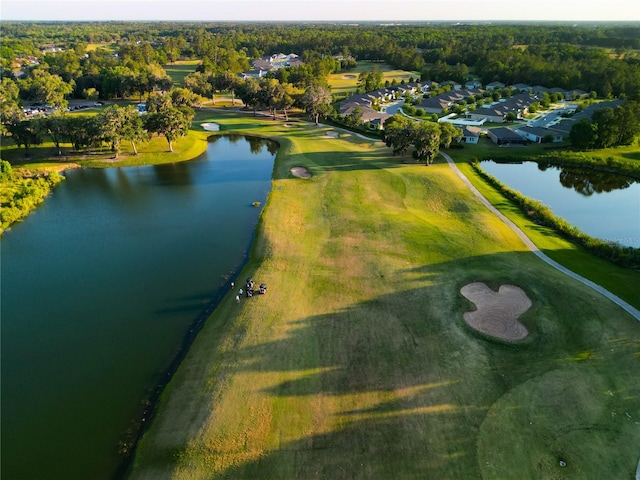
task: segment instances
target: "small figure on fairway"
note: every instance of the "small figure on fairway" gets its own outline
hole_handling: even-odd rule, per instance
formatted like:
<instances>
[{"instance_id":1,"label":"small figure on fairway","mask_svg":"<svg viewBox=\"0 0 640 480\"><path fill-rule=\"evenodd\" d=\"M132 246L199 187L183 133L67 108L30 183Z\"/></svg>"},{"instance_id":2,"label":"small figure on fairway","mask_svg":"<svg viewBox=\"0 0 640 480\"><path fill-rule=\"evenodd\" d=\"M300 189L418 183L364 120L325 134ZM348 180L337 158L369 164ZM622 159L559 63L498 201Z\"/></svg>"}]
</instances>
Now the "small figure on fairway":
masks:
<instances>
[{"instance_id":1,"label":"small figure on fairway","mask_svg":"<svg viewBox=\"0 0 640 480\"><path fill-rule=\"evenodd\" d=\"M239 302L240 300L239 294L238 296L237 294L235 298L236 302Z\"/></svg>"},{"instance_id":2,"label":"small figure on fairway","mask_svg":"<svg viewBox=\"0 0 640 480\"><path fill-rule=\"evenodd\" d=\"M243 290L241 287L239 290L239 295L242 295L243 294Z\"/></svg>"}]
</instances>

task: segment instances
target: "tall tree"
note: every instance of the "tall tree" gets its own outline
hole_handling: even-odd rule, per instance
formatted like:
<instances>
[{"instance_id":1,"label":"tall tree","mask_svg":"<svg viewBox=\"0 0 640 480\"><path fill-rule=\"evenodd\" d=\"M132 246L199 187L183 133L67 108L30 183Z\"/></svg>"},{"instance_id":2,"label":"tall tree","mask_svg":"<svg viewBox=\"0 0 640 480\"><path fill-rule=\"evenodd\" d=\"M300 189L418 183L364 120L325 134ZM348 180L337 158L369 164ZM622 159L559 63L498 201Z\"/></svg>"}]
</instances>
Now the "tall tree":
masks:
<instances>
[{"instance_id":1,"label":"tall tree","mask_svg":"<svg viewBox=\"0 0 640 480\"><path fill-rule=\"evenodd\" d=\"M131 106L121 107L116 105L112 105L102 110L97 116L96 119L101 135L102 140L111 144L111 148L114 153L114 158L117 158L120 152L122 140L126 140L131 142L135 155L137 155L136 142L144 139L146 135L143 129L143 124L136 106Z\"/></svg>"},{"instance_id":2,"label":"tall tree","mask_svg":"<svg viewBox=\"0 0 640 480\"><path fill-rule=\"evenodd\" d=\"M449 148L449 147L453 141L460 141L463 135L462 129L456 127L450 123L444 122L437 125L440 127L440 144L445 148Z\"/></svg>"},{"instance_id":3,"label":"tall tree","mask_svg":"<svg viewBox=\"0 0 640 480\"><path fill-rule=\"evenodd\" d=\"M62 155L60 143L69 139L69 128L68 115L57 111L39 119L43 132L49 136L53 142L56 148L58 157Z\"/></svg>"},{"instance_id":4,"label":"tall tree","mask_svg":"<svg viewBox=\"0 0 640 480\"><path fill-rule=\"evenodd\" d=\"M308 115L309 115L313 118L316 125L319 123L319 117L325 117L329 115L333 109L332 104L332 99L329 87L318 84L311 84L306 89L300 101L302 106Z\"/></svg>"},{"instance_id":5,"label":"tall tree","mask_svg":"<svg viewBox=\"0 0 640 480\"><path fill-rule=\"evenodd\" d=\"M0 83L0 118L1 122L0 127L0 133L4 133L5 124L17 123L25 119L25 115L23 110L20 105L19 94L19 88L17 84L8 77L3 77Z\"/></svg>"},{"instance_id":6,"label":"tall tree","mask_svg":"<svg viewBox=\"0 0 640 480\"><path fill-rule=\"evenodd\" d=\"M428 165L432 164L434 159L439 154L440 134L440 128L438 124L430 122L419 122L414 124L411 131L412 142L415 149L413 153L414 158L419 161L424 161Z\"/></svg>"},{"instance_id":7,"label":"tall tree","mask_svg":"<svg viewBox=\"0 0 640 480\"><path fill-rule=\"evenodd\" d=\"M185 136L191 125L193 114L189 115L175 107L170 107L156 112L148 113L145 119L145 124L146 128L149 132L164 136L169 144L169 151L173 153L173 141L181 136Z\"/></svg>"},{"instance_id":8,"label":"tall tree","mask_svg":"<svg viewBox=\"0 0 640 480\"><path fill-rule=\"evenodd\" d=\"M27 158L31 156L31 151L30 149L32 145L40 145L43 141L43 133L39 121L25 120L7 125L7 129L15 143L19 146L24 146L25 150L25 155Z\"/></svg>"},{"instance_id":9,"label":"tall tree","mask_svg":"<svg viewBox=\"0 0 640 480\"><path fill-rule=\"evenodd\" d=\"M394 155L398 154L403 155L408 149L412 142L412 135L413 121L409 118L399 114L396 114L384 121L384 128L383 132L385 144L392 149Z\"/></svg>"},{"instance_id":10,"label":"tall tree","mask_svg":"<svg viewBox=\"0 0 640 480\"><path fill-rule=\"evenodd\" d=\"M38 68L33 70L28 78L22 81L21 86L25 91L26 97L34 101L40 102L60 108L65 108L68 103L65 97L72 92L75 84L73 80L67 84L60 76L51 74L42 68Z\"/></svg>"}]
</instances>

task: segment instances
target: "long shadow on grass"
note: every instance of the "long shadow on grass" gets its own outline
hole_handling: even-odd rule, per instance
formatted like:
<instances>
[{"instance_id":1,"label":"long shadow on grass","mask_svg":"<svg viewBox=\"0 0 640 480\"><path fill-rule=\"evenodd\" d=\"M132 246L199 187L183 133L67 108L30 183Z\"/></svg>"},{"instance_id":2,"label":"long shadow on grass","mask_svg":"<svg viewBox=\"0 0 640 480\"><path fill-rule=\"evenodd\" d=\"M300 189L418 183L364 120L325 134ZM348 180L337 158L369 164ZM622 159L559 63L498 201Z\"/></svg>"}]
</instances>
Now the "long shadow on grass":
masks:
<instances>
[{"instance_id":1,"label":"long shadow on grass","mask_svg":"<svg viewBox=\"0 0 640 480\"><path fill-rule=\"evenodd\" d=\"M224 471L224 478L360 478L479 478L476 438L488 409L509 390L551 370L585 361L598 378L604 378L611 363L630 371L634 342L613 348L615 344L634 332L635 322L611 318L615 310L584 294L588 290L562 279L526 252L482 256L397 272L390 281L399 282L396 293L377 296L330 313L291 322L287 337L240 350L237 370L251 372L277 372L281 380L261 391L278 399L279 409L292 409L291 422L299 422L300 411L310 424L293 432L313 431L299 439L288 427L287 415L278 418L274 429L295 436L289 439L282 433L279 449ZM512 346L478 336L462 321L462 312L474 308L458 293L461 286L472 281L483 281L496 290L503 282L522 286L534 302L534 308L521 319L531 331L530 339ZM362 288L375 288L377 280L373 279ZM628 402L637 406L637 392ZM268 296L250 301L270 301Z\"/></svg>"},{"instance_id":2,"label":"long shadow on grass","mask_svg":"<svg viewBox=\"0 0 640 480\"><path fill-rule=\"evenodd\" d=\"M313 171L320 171L343 172L388 169L394 169L402 166L402 160L399 158L395 161L387 159L378 152L359 152L328 151L321 152L294 154L288 155L287 164L294 166L300 165L309 168ZM291 178L288 174L283 178Z\"/></svg>"}]
</instances>

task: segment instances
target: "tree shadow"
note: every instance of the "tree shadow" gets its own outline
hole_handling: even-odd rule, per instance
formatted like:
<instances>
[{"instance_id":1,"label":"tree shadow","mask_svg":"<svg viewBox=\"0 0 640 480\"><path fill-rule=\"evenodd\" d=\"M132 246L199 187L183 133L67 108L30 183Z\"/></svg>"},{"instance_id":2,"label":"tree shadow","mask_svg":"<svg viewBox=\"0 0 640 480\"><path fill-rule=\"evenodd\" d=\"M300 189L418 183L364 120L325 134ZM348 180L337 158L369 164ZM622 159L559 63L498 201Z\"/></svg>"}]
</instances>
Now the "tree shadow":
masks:
<instances>
[{"instance_id":1,"label":"tree shadow","mask_svg":"<svg viewBox=\"0 0 640 480\"><path fill-rule=\"evenodd\" d=\"M598 351L599 361L607 363L611 342L631 333L628 319L611 319L610 308L587 296L588 288L563 280L529 252L514 252L480 256L395 272L391 280L405 286L390 294L382 294L322 315L289 321L284 337L237 349L230 376L249 374L253 378L280 379L265 386L254 385L257 394L277 399L278 408L292 413L271 418L270 435L281 435L265 451L261 440L247 438L243 447L231 443L214 452L229 459L221 478L426 478L468 478L469 472L479 472L476 445L477 436L488 409L508 391L572 359L580 359L584 351ZM495 290L505 282L520 286L534 302L534 307L520 318L532 334L526 342L510 344L481 337L463 322L462 313L474 308L459 292L460 287L471 281L484 281ZM308 429L289 428L288 422L298 423L300 415L307 417Z\"/></svg>"}]
</instances>

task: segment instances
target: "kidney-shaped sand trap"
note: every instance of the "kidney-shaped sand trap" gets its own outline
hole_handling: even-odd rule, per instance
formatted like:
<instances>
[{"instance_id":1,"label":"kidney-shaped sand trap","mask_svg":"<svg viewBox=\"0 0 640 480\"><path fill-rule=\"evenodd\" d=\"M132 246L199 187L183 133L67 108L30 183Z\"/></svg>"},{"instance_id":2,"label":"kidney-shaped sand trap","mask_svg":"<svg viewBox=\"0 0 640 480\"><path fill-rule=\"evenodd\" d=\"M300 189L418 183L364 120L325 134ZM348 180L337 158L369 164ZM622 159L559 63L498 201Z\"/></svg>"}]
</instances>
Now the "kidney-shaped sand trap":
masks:
<instances>
[{"instance_id":1,"label":"kidney-shaped sand trap","mask_svg":"<svg viewBox=\"0 0 640 480\"><path fill-rule=\"evenodd\" d=\"M476 305L476 310L464 313L463 317L467 324L481 333L507 341L512 342L524 339L528 334L527 328L516 319L531 307L532 303L523 290L515 285L502 285L496 293L485 284L477 281L461 287L460 293Z\"/></svg>"},{"instance_id":2,"label":"kidney-shaped sand trap","mask_svg":"<svg viewBox=\"0 0 640 480\"><path fill-rule=\"evenodd\" d=\"M291 172L293 176L300 178L307 178L307 179L312 177L312 175L309 171L309 170L304 167L300 166L295 166L290 169Z\"/></svg>"}]
</instances>

